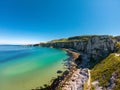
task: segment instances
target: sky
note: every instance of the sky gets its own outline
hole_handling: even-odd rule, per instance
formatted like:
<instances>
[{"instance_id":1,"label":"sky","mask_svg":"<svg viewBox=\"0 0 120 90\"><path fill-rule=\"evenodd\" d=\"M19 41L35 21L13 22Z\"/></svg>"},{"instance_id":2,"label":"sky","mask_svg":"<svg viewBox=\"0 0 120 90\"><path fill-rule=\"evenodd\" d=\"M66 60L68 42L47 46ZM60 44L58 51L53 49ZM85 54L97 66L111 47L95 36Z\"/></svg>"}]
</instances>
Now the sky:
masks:
<instances>
[{"instance_id":1,"label":"sky","mask_svg":"<svg viewBox=\"0 0 120 90\"><path fill-rule=\"evenodd\" d=\"M72 36L97 34L102 35L107 35L105 34L114 35L120 35L120 0L0 0L0 44L29 44L34 43L45 42L50 40L68 37Z\"/></svg>"}]
</instances>

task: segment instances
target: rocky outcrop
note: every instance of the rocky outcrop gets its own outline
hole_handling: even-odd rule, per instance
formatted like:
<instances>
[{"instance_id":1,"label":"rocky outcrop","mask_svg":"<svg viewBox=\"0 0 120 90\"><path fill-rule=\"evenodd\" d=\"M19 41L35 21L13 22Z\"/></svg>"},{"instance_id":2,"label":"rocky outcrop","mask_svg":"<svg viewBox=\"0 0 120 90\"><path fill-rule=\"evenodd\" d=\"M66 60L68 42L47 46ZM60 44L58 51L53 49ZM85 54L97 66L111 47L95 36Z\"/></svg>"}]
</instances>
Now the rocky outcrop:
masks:
<instances>
[{"instance_id":1,"label":"rocky outcrop","mask_svg":"<svg viewBox=\"0 0 120 90\"><path fill-rule=\"evenodd\" d=\"M115 81L117 78L117 73L115 72L113 72L110 79L105 87L104 86L100 86L99 83L99 81L97 80L93 82L92 83L93 87L94 85L94 90L114 90L115 85L116 85Z\"/></svg>"},{"instance_id":2,"label":"rocky outcrop","mask_svg":"<svg viewBox=\"0 0 120 90\"><path fill-rule=\"evenodd\" d=\"M107 56L107 55L115 50L115 45L116 41L114 40L113 39L111 36L106 35L103 35L99 36L92 36L87 40L81 40L81 39L78 41L73 41L61 42L47 43L43 43L39 45L47 47L63 48L71 48L76 50L79 51L86 53L92 61L97 61Z\"/></svg>"},{"instance_id":3,"label":"rocky outcrop","mask_svg":"<svg viewBox=\"0 0 120 90\"><path fill-rule=\"evenodd\" d=\"M62 88L62 90L83 90L83 86L84 84L87 80L89 76L88 75L88 69L86 68L84 69L77 69L73 74L69 80L69 82L68 80Z\"/></svg>"},{"instance_id":4,"label":"rocky outcrop","mask_svg":"<svg viewBox=\"0 0 120 90\"><path fill-rule=\"evenodd\" d=\"M99 85L99 81L97 80L91 83L94 88L94 90L103 90L103 87Z\"/></svg>"},{"instance_id":5,"label":"rocky outcrop","mask_svg":"<svg viewBox=\"0 0 120 90\"><path fill-rule=\"evenodd\" d=\"M120 36L118 36L114 37L115 40L119 42L120 42Z\"/></svg>"},{"instance_id":6,"label":"rocky outcrop","mask_svg":"<svg viewBox=\"0 0 120 90\"><path fill-rule=\"evenodd\" d=\"M86 48L86 53L91 56L89 57L95 60L97 60L98 58L98 60L107 56L107 55L115 50L115 43L113 39L111 37L107 36L100 36L98 37L94 37L88 40L88 42Z\"/></svg>"},{"instance_id":7,"label":"rocky outcrop","mask_svg":"<svg viewBox=\"0 0 120 90\"><path fill-rule=\"evenodd\" d=\"M115 82L116 78L117 80L117 73L115 72L113 73L112 74L112 75L106 87L106 90L113 90L113 88L114 88L116 83Z\"/></svg>"}]
</instances>

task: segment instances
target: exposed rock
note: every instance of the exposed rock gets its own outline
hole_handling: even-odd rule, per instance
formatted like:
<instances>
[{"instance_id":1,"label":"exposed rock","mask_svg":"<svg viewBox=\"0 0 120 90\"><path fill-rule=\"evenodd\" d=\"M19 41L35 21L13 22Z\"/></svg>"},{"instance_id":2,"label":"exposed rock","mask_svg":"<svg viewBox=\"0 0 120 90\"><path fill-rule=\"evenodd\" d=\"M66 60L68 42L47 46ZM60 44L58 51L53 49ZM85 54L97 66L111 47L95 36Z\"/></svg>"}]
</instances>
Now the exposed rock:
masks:
<instances>
[{"instance_id":1,"label":"exposed rock","mask_svg":"<svg viewBox=\"0 0 120 90\"><path fill-rule=\"evenodd\" d=\"M80 51L85 53L90 57L88 58L95 60L93 61L98 61L103 58L107 56L107 55L115 50L115 43L116 43L111 36L106 35L103 35L99 36L92 36L88 38L89 39L84 41L84 40L75 41L63 42L47 43L43 44L45 43L39 44L42 46L49 47L64 48L69 48L74 49L78 51Z\"/></svg>"},{"instance_id":2,"label":"exposed rock","mask_svg":"<svg viewBox=\"0 0 120 90\"><path fill-rule=\"evenodd\" d=\"M86 59L88 59L86 54L82 53L81 52L80 58L81 56L82 60L80 64L77 65L79 65L78 68L77 67L75 71L72 71L68 74L72 74L68 76L70 77L64 81L66 82L61 86L59 87L62 87L62 90L83 90L83 86L90 77L89 76L89 72L88 74L89 69L84 67L87 67L87 63L86 65L87 61L90 61ZM79 57L78 58L79 60Z\"/></svg>"},{"instance_id":3,"label":"exposed rock","mask_svg":"<svg viewBox=\"0 0 120 90\"><path fill-rule=\"evenodd\" d=\"M113 89L115 86L115 81L117 77L117 74L114 72L111 77L106 87L106 90L113 90Z\"/></svg>"},{"instance_id":4,"label":"exposed rock","mask_svg":"<svg viewBox=\"0 0 120 90\"><path fill-rule=\"evenodd\" d=\"M107 56L107 55L115 50L115 43L112 39L111 37L107 36L100 36L98 37L94 37L89 39L88 42L86 49L86 53L93 59L95 60L99 60Z\"/></svg>"},{"instance_id":5,"label":"exposed rock","mask_svg":"<svg viewBox=\"0 0 120 90\"><path fill-rule=\"evenodd\" d=\"M75 61L75 62L78 66L82 61L82 56L80 54L79 56Z\"/></svg>"},{"instance_id":6,"label":"exposed rock","mask_svg":"<svg viewBox=\"0 0 120 90\"><path fill-rule=\"evenodd\" d=\"M120 53L115 53L115 56L120 56Z\"/></svg>"},{"instance_id":7,"label":"exposed rock","mask_svg":"<svg viewBox=\"0 0 120 90\"><path fill-rule=\"evenodd\" d=\"M63 72L60 70L57 71L58 75L59 74Z\"/></svg>"},{"instance_id":8,"label":"exposed rock","mask_svg":"<svg viewBox=\"0 0 120 90\"><path fill-rule=\"evenodd\" d=\"M116 39L116 41L120 42L120 36L113 37Z\"/></svg>"},{"instance_id":9,"label":"exposed rock","mask_svg":"<svg viewBox=\"0 0 120 90\"><path fill-rule=\"evenodd\" d=\"M68 80L62 88L62 90L83 90L83 86L84 84L88 79L88 69L77 69L77 72L76 70L70 79L69 77L69 82Z\"/></svg>"},{"instance_id":10,"label":"exposed rock","mask_svg":"<svg viewBox=\"0 0 120 90\"><path fill-rule=\"evenodd\" d=\"M63 76L65 76L69 74L69 71L67 69L63 74Z\"/></svg>"},{"instance_id":11,"label":"exposed rock","mask_svg":"<svg viewBox=\"0 0 120 90\"><path fill-rule=\"evenodd\" d=\"M101 86L99 86L99 81L97 80L93 82L92 83L93 87L94 85L94 90L103 90L103 87Z\"/></svg>"},{"instance_id":12,"label":"exposed rock","mask_svg":"<svg viewBox=\"0 0 120 90\"><path fill-rule=\"evenodd\" d=\"M110 53L115 51L116 47L115 48L116 40L112 38L114 37L112 37L107 35L103 35L99 36L92 36L88 38L86 39L88 40L82 40L62 42L57 42L51 43L53 42L39 44L42 45L40 46L47 47L64 48L77 50L78 51L80 52L80 58L79 56L77 61L76 59L76 63L78 64L78 68L82 68L81 69L77 69L76 73L75 71L74 73L70 79L65 85L63 88L63 90L83 90L83 86L84 84L88 79L89 78L88 71L87 69L83 69L92 65L92 63L96 63L100 60L108 56ZM96 82L92 84L96 86L95 90L103 90L103 87L101 86L99 86L99 82ZM68 75L69 71L68 73L64 73L65 76ZM109 87L114 87L112 86L114 85L110 83L109 85L113 85L111 86ZM70 39L74 39L76 38L72 38ZM79 38L78 36L77 38ZM82 59L81 57L82 55ZM112 82L111 80L110 82Z\"/></svg>"},{"instance_id":13,"label":"exposed rock","mask_svg":"<svg viewBox=\"0 0 120 90\"><path fill-rule=\"evenodd\" d=\"M93 82L92 83L93 87L94 85L95 90L114 90L115 84L116 86L115 81L117 77L117 75L114 71L114 73L112 73L111 77L106 86L105 87L101 86L99 86L99 81L97 80Z\"/></svg>"}]
</instances>

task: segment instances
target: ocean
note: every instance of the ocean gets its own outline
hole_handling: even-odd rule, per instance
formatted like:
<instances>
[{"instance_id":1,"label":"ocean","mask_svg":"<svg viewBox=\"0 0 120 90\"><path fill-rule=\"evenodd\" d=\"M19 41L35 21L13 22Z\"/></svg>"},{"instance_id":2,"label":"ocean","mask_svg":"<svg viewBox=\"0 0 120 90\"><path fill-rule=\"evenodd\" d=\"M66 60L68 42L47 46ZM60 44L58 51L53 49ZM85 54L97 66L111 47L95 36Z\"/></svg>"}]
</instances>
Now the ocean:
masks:
<instances>
[{"instance_id":1,"label":"ocean","mask_svg":"<svg viewBox=\"0 0 120 90\"><path fill-rule=\"evenodd\" d=\"M44 84L50 84L52 79L57 77L59 75L56 73L59 69L60 70L64 71L66 69L64 65L65 59L70 58L64 50L52 48L38 47L23 46L17 45L0 45L0 90L30 90L35 88L39 88L40 86L44 86Z\"/></svg>"}]
</instances>

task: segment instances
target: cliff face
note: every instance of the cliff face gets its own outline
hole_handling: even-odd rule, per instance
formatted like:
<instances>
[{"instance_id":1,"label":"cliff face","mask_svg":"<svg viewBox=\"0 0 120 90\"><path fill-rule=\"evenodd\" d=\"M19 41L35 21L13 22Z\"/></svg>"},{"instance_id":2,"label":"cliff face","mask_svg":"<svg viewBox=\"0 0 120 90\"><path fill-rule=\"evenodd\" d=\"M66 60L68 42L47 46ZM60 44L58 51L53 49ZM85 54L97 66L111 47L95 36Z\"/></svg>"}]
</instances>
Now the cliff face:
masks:
<instances>
[{"instance_id":1,"label":"cliff face","mask_svg":"<svg viewBox=\"0 0 120 90\"><path fill-rule=\"evenodd\" d=\"M107 56L107 55L115 50L115 43L116 43L114 39L113 41L113 38L109 36L105 35L101 35L103 36L93 36L91 37L87 40L70 41L64 42L58 42L50 43L52 42L48 43L40 44L41 46L48 47L63 48L69 48L74 49L78 51L80 51L86 53L89 57L90 59L95 60L96 60L96 61L101 59Z\"/></svg>"},{"instance_id":2,"label":"cliff face","mask_svg":"<svg viewBox=\"0 0 120 90\"><path fill-rule=\"evenodd\" d=\"M86 47L86 53L90 55L91 57L92 58L96 60L99 59L106 57L107 55L115 50L115 43L112 39L111 37L107 36L101 36L99 37L94 37L89 39Z\"/></svg>"},{"instance_id":3,"label":"cliff face","mask_svg":"<svg viewBox=\"0 0 120 90\"><path fill-rule=\"evenodd\" d=\"M116 41L120 42L120 36L117 36L115 37Z\"/></svg>"}]
</instances>

